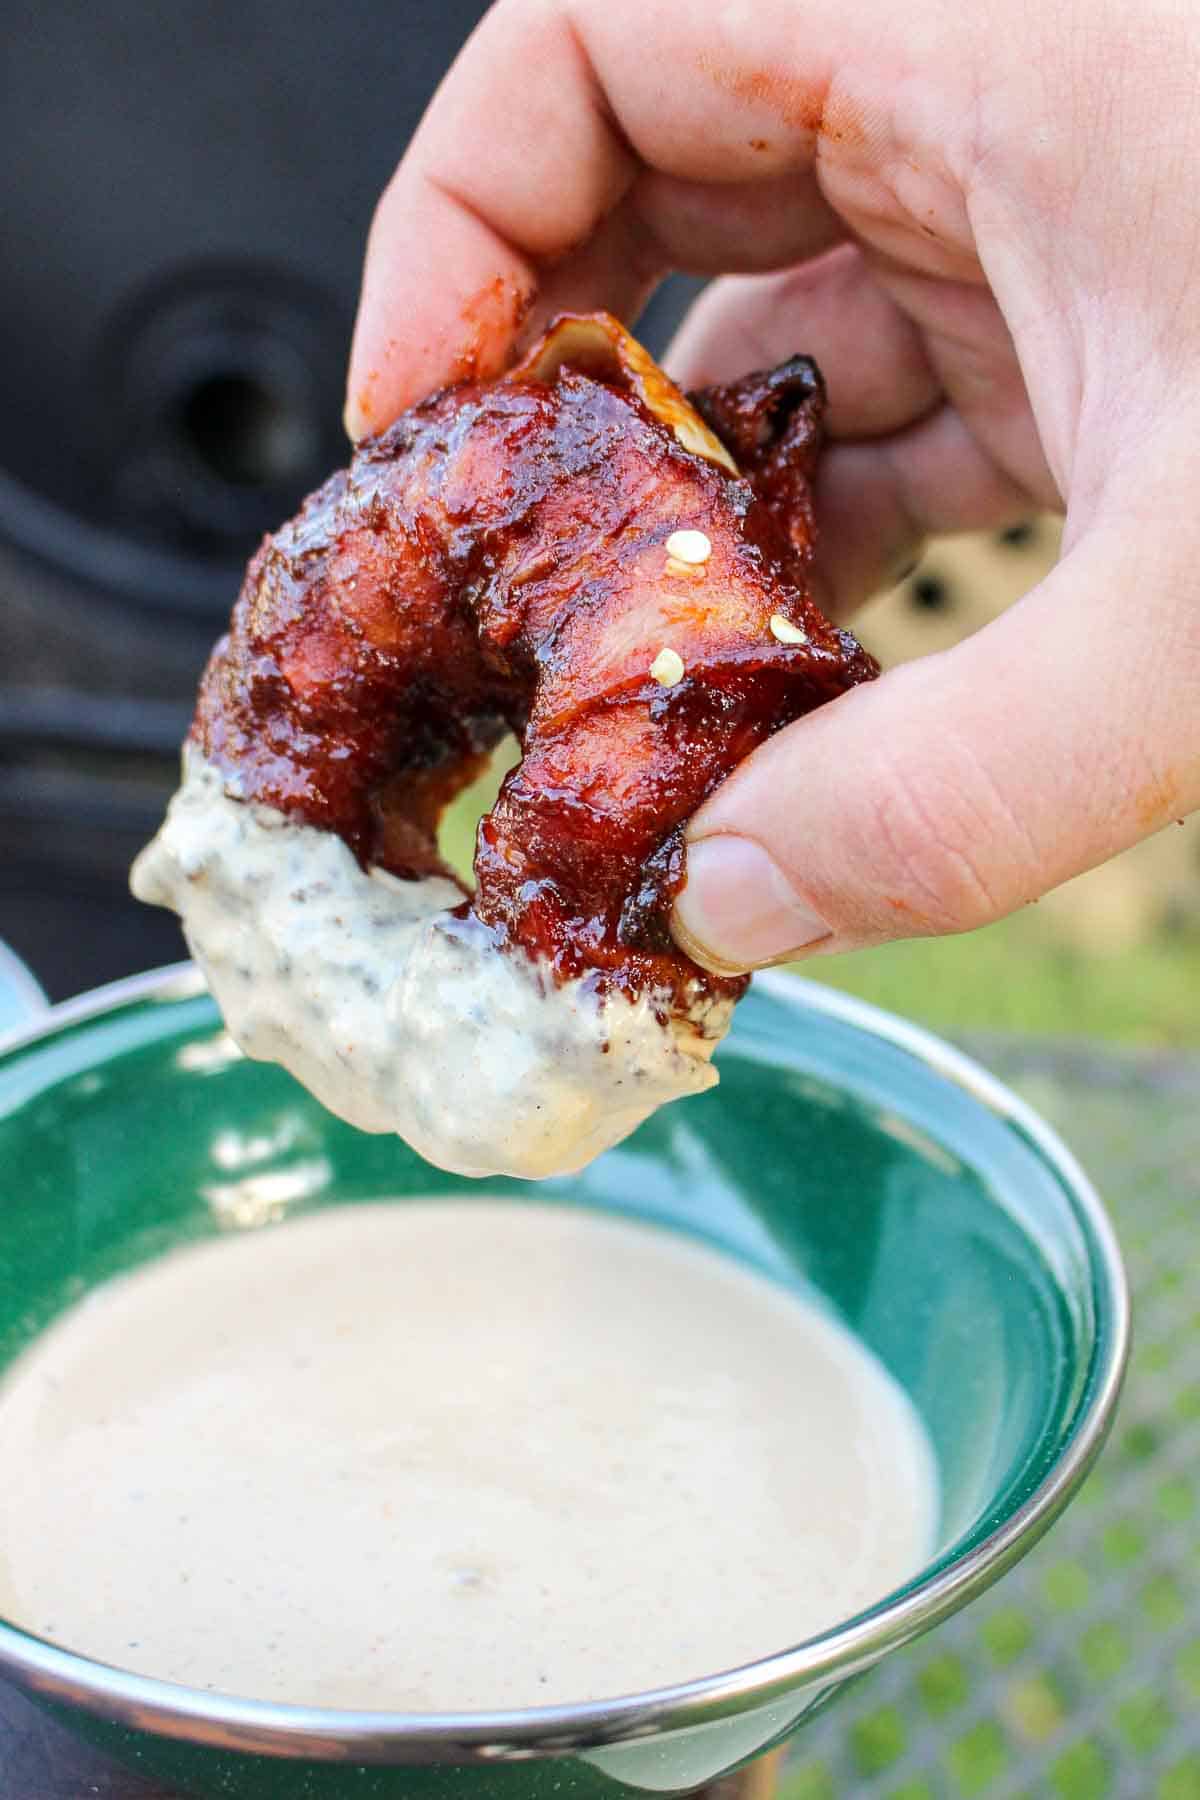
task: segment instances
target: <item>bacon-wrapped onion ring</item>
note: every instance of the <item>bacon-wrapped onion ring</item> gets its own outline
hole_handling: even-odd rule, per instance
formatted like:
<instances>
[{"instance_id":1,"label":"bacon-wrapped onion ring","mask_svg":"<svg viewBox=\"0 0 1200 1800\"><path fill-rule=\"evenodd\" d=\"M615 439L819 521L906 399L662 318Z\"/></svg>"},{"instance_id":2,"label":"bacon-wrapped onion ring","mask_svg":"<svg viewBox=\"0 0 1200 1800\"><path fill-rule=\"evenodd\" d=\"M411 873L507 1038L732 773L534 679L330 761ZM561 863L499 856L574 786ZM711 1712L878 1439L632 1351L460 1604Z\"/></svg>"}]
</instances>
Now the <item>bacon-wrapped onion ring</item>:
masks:
<instances>
[{"instance_id":1,"label":"bacon-wrapped onion ring","mask_svg":"<svg viewBox=\"0 0 1200 1800\"><path fill-rule=\"evenodd\" d=\"M864 650L820 614L804 585L812 534L809 485L819 437L821 381L806 358L686 400L613 318L563 316L505 378L443 390L369 442L257 554L203 682L180 789L160 834L135 865L134 892L177 909L233 1034L248 1054L282 1061L332 1109L368 1130L396 1130L431 1160L466 1173L538 1176L581 1166L666 1099L712 1085L709 1057L746 982L711 976L672 943L667 921L684 873L683 825L709 792L768 734L877 671ZM524 752L478 831L475 896L465 896L436 853L437 820L507 729Z\"/></svg>"}]
</instances>

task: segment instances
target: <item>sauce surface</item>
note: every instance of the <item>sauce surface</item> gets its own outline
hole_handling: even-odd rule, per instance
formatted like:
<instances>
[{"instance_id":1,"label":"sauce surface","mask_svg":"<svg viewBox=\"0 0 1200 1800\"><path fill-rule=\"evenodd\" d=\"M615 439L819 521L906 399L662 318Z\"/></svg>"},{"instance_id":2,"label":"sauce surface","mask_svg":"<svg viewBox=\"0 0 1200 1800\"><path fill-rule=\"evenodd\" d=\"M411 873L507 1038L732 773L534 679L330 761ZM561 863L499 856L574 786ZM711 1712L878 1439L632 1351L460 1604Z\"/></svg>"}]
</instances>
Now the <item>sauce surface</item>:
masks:
<instances>
[{"instance_id":1,"label":"sauce surface","mask_svg":"<svg viewBox=\"0 0 1200 1800\"><path fill-rule=\"evenodd\" d=\"M931 1450L909 1400L862 1345L828 1315L719 1253L659 1229L582 1212L482 1199L356 1206L185 1248L101 1287L40 1336L0 1381L0 1616L74 1649L150 1675L246 1697L321 1705L420 1711L500 1708L598 1699L702 1676L795 1644L876 1600L915 1572L932 1548L937 1499Z\"/></svg>"}]
</instances>

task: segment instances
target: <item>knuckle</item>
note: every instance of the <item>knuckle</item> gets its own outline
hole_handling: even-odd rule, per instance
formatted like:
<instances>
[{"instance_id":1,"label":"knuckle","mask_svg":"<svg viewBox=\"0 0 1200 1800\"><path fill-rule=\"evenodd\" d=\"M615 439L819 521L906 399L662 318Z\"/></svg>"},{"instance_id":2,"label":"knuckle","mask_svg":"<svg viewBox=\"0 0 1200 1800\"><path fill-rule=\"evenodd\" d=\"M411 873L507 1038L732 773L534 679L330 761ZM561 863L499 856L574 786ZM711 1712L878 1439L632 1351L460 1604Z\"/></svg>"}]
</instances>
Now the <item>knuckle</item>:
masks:
<instances>
[{"instance_id":1,"label":"knuckle","mask_svg":"<svg viewBox=\"0 0 1200 1800\"><path fill-rule=\"evenodd\" d=\"M1026 859L1012 848L1015 837L1019 847L1023 833L974 759L933 752L918 759L893 756L875 789L872 805L876 873L884 925L894 935L898 914L912 934L942 934L972 930L998 918L1021 898L1011 878L1018 875Z\"/></svg>"}]
</instances>

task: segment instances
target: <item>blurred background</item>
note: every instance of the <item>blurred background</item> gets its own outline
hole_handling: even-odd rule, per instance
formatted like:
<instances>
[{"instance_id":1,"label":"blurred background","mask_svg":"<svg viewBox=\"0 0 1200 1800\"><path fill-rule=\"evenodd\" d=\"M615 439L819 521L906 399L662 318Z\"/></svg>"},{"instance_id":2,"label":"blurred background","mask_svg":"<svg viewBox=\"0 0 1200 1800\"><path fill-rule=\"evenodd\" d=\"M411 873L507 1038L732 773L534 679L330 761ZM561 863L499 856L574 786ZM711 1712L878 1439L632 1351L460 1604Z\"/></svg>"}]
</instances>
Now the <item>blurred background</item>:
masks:
<instances>
[{"instance_id":1,"label":"blurred background","mask_svg":"<svg viewBox=\"0 0 1200 1800\"><path fill-rule=\"evenodd\" d=\"M340 424L342 376L366 231L374 202L445 66L484 8L471 0L357 5L350 13L274 0L178 0L168 8L62 0L52 9L10 2L0 18L0 676L0 930L56 998L184 954L174 919L127 898L127 865L155 828L171 789L197 678L256 540L346 455ZM943 943L911 943L815 965L813 974L943 1029L1008 1028L1174 1044L1200 1039L1200 827L1193 820L987 932ZM904 586L874 602L857 623L885 664L943 647L982 624L1041 577L1057 553L1055 523L1037 518L1002 536L937 543ZM677 277L658 294L641 325L649 347L660 353L698 284ZM469 862L474 794L447 824L447 848L460 865Z\"/></svg>"}]
</instances>

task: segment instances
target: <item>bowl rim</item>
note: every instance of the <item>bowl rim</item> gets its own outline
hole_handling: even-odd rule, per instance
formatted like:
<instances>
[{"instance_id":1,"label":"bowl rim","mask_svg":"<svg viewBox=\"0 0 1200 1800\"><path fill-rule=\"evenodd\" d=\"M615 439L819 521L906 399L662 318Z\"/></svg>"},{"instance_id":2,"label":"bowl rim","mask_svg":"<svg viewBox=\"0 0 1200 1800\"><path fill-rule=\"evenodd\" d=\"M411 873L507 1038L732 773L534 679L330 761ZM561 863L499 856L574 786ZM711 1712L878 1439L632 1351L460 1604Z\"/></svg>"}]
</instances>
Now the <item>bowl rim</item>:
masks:
<instances>
[{"instance_id":1,"label":"bowl rim","mask_svg":"<svg viewBox=\"0 0 1200 1800\"><path fill-rule=\"evenodd\" d=\"M987 1588L1042 1536L1078 1489L1104 1444L1119 1396L1130 1349L1130 1298L1119 1246L1099 1195L1073 1154L1033 1108L975 1061L936 1035L865 1001L790 973L777 971L756 975L755 986L786 1005L829 1016L905 1051L1020 1131L1060 1180L1084 1230L1100 1319L1089 1384L1061 1454L1028 1498L973 1548L860 1617L793 1647L715 1675L608 1700L525 1709L426 1714L327 1708L238 1699L125 1671L55 1645L0 1620L0 1672L33 1691L130 1728L246 1754L366 1763L489 1762L558 1756L650 1739L768 1704L791 1692L843 1681L929 1628ZM119 980L57 1005L0 1036L0 1057L133 1003L187 1001L208 992L196 965L182 962Z\"/></svg>"}]
</instances>

